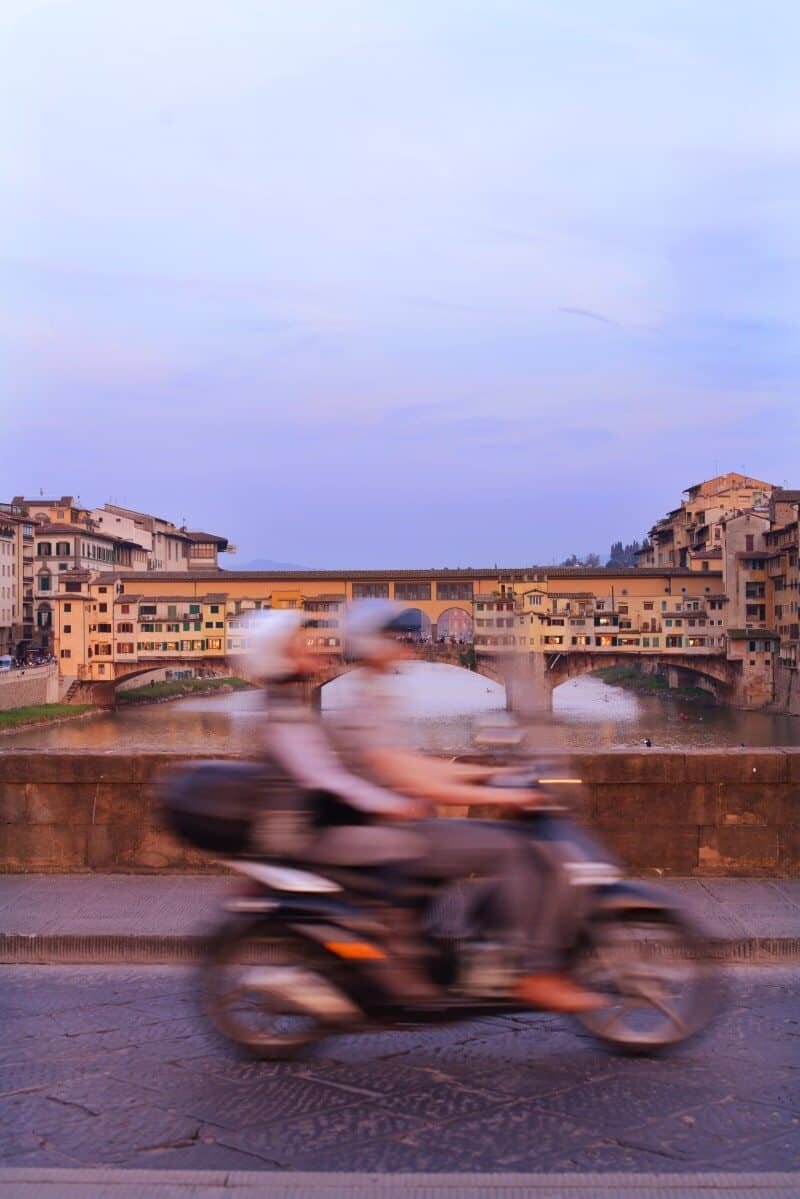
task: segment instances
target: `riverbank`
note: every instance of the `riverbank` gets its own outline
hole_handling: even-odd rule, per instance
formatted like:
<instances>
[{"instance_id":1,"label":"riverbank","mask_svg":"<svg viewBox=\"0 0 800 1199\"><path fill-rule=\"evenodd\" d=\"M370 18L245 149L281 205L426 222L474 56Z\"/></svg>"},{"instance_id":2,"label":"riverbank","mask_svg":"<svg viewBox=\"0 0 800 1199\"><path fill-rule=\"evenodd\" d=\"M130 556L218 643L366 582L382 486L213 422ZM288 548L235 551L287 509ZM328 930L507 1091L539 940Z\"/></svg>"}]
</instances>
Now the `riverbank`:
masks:
<instances>
[{"instance_id":1,"label":"riverbank","mask_svg":"<svg viewBox=\"0 0 800 1199\"><path fill-rule=\"evenodd\" d=\"M670 700L678 700L704 707L717 707L715 697L708 691L694 686L670 688L666 676L662 674L645 674L636 665L619 665L600 669L593 672L593 676L610 686L620 687L638 694Z\"/></svg>"},{"instance_id":2,"label":"riverbank","mask_svg":"<svg viewBox=\"0 0 800 1199\"><path fill-rule=\"evenodd\" d=\"M217 694L221 695L253 689L253 684L236 677L212 678L190 679L160 682L134 688L118 689L116 698L119 705L136 704L143 704L203 695Z\"/></svg>"},{"instance_id":3,"label":"riverbank","mask_svg":"<svg viewBox=\"0 0 800 1199\"><path fill-rule=\"evenodd\" d=\"M63 703L52 704L32 705L0 711L0 733L12 731L41 724L61 723L75 719L98 710L95 705L74 705Z\"/></svg>"}]
</instances>

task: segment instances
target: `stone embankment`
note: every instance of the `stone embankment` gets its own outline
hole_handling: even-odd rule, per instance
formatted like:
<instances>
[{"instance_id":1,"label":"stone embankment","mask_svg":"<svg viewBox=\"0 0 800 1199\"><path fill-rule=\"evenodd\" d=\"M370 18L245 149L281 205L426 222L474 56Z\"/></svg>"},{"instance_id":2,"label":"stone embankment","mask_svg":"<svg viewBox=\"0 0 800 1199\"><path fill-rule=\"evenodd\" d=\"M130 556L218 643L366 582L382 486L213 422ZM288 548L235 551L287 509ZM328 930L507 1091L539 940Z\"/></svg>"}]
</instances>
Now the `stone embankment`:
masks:
<instances>
[{"instance_id":1,"label":"stone embankment","mask_svg":"<svg viewBox=\"0 0 800 1199\"><path fill-rule=\"evenodd\" d=\"M29 667L0 672L0 710L8 710L16 708L58 703L62 699L69 683L59 678L57 664L51 663L40 667Z\"/></svg>"},{"instance_id":2,"label":"stone embankment","mask_svg":"<svg viewBox=\"0 0 800 1199\"><path fill-rule=\"evenodd\" d=\"M577 754L569 758L569 772L583 778L582 804L585 817L632 870L679 876L800 876L800 749L753 751L619 751ZM220 869L210 858L176 842L162 825L151 785L161 769L191 758L167 753L105 753L34 750L0 750L0 872L214 872Z\"/></svg>"}]
</instances>

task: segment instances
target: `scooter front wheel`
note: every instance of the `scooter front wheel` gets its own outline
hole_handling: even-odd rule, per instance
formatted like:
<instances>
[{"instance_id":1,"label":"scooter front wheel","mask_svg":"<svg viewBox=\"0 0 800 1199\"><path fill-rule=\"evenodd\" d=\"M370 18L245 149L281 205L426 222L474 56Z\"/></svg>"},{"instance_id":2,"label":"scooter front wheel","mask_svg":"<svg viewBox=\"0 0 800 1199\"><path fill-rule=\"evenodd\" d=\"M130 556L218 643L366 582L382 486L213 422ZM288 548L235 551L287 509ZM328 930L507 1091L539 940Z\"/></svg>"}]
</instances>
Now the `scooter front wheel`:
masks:
<instances>
[{"instance_id":1,"label":"scooter front wheel","mask_svg":"<svg viewBox=\"0 0 800 1199\"><path fill-rule=\"evenodd\" d=\"M601 913L590 921L574 963L574 979L603 996L606 1002L602 1007L578 1016L580 1023L594 1036L620 1051L632 1054L656 1053L679 1044L702 1032L717 1012L722 1000L722 987L704 953L703 942L697 930L682 913L672 909L631 909Z\"/></svg>"}]
</instances>

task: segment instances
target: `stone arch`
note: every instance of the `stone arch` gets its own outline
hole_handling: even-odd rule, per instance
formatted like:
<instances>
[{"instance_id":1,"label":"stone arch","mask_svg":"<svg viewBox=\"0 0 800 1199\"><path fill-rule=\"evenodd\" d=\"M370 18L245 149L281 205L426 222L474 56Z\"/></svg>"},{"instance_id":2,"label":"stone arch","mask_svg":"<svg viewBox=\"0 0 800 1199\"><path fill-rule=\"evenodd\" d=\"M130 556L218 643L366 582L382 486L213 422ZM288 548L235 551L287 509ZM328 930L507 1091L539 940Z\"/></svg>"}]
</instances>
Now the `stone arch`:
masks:
<instances>
[{"instance_id":1,"label":"stone arch","mask_svg":"<svg viewBox=\"0 0 800 1199\"><path fill-rule=\"evenodd\" d=\"M416 622L416 628L408 635L408 639L420 643L428 642L432 639L433 631L433 623L427 613L415 606L410 606L403 609L402 616L410 622Z\"/></svg>"},{"instance_id":2,"label":"stone arch","mask_svg":"<svg viewBox=\"0 0 800 1199\"><path fill-rule=\"evenodd\" d=\"M453 606L444 610L439 616L437 622L437 640L442 639L446 642L473 644L473 619L471 614L467 609L457 606Z\"/></svg>"},{"instance_id":3,"label":"stone arch","mask_svg":"<svg viewBox=\"0 0 800 1199\"><path fill-rule=\"evenodd\" d=\"M579 653L572 652L552 656L544 673L552 691L571 679L591 674L605 667L648 663L655 672L667 674L671 671L686 676L692 676L707 689L729 694L736 685L736 678L732 676L730 663L720 660L718 656L706 658L684 654Z\"/></svg>"}]
</instances>

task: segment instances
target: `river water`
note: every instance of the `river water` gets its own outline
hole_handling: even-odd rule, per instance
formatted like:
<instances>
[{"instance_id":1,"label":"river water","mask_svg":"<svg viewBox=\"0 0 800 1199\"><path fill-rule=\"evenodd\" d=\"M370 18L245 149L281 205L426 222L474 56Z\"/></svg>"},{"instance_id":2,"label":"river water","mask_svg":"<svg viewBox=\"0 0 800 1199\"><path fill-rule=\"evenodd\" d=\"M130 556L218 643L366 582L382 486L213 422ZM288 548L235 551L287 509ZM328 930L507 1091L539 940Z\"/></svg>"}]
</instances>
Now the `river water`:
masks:
<instances>
[{"instance_id":1,"label":"river water","mask_svg":"<svg viewBox=\"0 0 800 1199\"><path fill-rule=\"evenodd\" d=\"M661 748L800 745L800 718L702 707L673 700L638 695L588 676L565 683L555 691L553 716L537 726L537 737L544 748L580 749L641 746L645 738ZM35 727L0 737L0 748L40 747L120 750L165 749L192 752L254 749L264 712L260 692L250 691L127 708L60 725ZM434 752L464 752L472 747L475 726L504 709L504 689L480 676L449 666L413 662L387 681L404 716L407 740ZM323 692L323 711L330 716L349 699L355 678L346 675L328 685Z\"/></svg>"}]
</instances>

